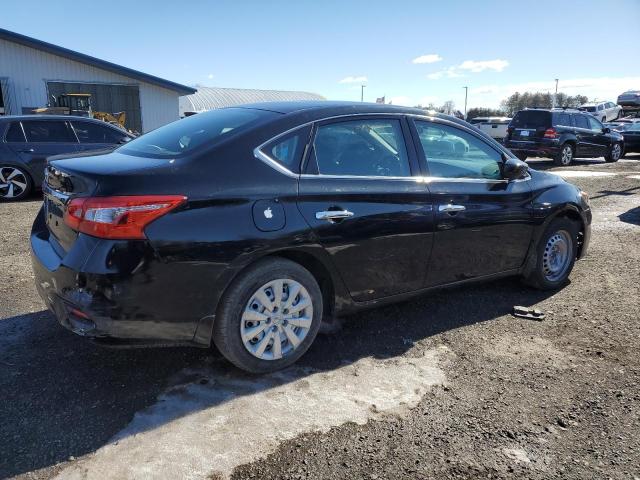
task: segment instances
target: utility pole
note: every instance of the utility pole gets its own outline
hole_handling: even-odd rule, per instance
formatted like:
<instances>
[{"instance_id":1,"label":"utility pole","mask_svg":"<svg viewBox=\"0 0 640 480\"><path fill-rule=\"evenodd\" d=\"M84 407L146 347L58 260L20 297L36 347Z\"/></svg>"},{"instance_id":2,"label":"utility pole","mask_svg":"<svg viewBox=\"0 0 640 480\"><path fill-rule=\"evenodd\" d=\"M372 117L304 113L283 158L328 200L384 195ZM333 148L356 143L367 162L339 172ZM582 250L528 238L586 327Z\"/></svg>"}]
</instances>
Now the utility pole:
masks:
<instances>
[{"instance_id":1,"label":"utility pole","mask_svg":"<svg viewBox=\"0 0 640 480\"><path fill-rule=\"evenodd\" d=\"M364 89L366 86L365 84L361 84L361 102L365 101L364 100L364 93L363 95Z\"/></svg>"},{"instance_id":2,"label":"utility pole","mask_svg":"<svg viewBox=\"0 0 640 480\"><path fill-rule=\"evenodd\" d=\"M554 109L557 105L558 84L559 79L557 77L555 80L555 91L553 103L553 104Z\"/></svg>"},{"instance_id":3,"label":"utility pole","mask_svg":"<svg viewBox=\"0 0 640 480\"><path fill-rule=\"evenodd\" d=\"M467 106L468 90L468 86L464 86L463 88L465 89L465 95L464 114L464 120L466 120L467 116Z\"/></svg>"}]
</instances>

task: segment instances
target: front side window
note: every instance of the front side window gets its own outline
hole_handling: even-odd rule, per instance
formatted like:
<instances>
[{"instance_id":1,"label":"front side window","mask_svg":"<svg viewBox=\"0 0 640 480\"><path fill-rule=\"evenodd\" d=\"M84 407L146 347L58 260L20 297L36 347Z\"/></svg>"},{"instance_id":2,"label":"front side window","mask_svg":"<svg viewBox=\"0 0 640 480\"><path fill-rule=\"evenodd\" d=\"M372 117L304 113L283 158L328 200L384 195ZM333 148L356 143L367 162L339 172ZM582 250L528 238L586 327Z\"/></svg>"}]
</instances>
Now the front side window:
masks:
<instances>
[{"instance_id":1,"label":"front side window","mask_svg":"<svg viewBox=\"0 0 640 480\"><path fill-rule=\"evenodd\" d=\"M113 128L91 122L73 121L71 123L80 143L92 143L115 144L122 143L127 136L124 132L119 132Z\"/></svg>"},{"instance_id":2,"label":"front side window","mask_svg":"<svg viewBox=\"0 0 640 480\"><path fill-rule=\"evenodd\" d=\"M602 123L596 119L592 117L588 118L590 126L589 127L591 130L600 132L602 131L603 127Z\"/></svg>"},{"instance_id":3,"label":"front side window","mask_svg":"<svg viewBox=\"0 0 640 480\"><path fill-rule=\"evenodd\" d=\"M10 125L6 133L5 138L5 142L25 142L26 140L21 126L19 122L14 122L10 124Z\"/></svg>"},{"instance_id":4,"label":"front side window","mask_svg":"<svg viewBox=\"0 0 640 480\"><path fill-rule=\"evenodd\" d=\"M411 173L405 144L400 121L395 119L363 119L322 125L318 127L313 146L318 172L325 175L352 176L408 177Z\"/></svg>"},{"instance_id":5,"label":"front side window","mask_svg":"<svg viewBox=\"0 0 640 480\"><path fill-rule=\"evenodd\" d=\"M204 148L211 147L224 140L236 133L242 132L262 119L272 118L280 115L269 111L244 108L223 108L193 115L164 126L145 134L129 142L125 145L117 149L118 153L156 158L170 158L179 157L193 152L201 147Z\"/></svg>"},{"instance_id":6,"label":"front side window","mask_svg":"<svg viewBox=\"0 0 640 480\"><path fill-rule=\"evenodd\" d=\"M25 131L27 142L36 143L60 142L67 143L77 143L65 121L23 121L22 123Z\"/></svg>"},{"instance_id":7,"label":"front side window","mask_svg":"<svg viewBox=\"0 0 640 480\"><path fill-rule=\"evenodd\" d=\"M451 178L501 179L501 170L502 158L501 154L483 141L473 135L455 127L428 121L415 121L418 134L428 165L429 175L434 177Z\"/></svg>"}]
</instances>

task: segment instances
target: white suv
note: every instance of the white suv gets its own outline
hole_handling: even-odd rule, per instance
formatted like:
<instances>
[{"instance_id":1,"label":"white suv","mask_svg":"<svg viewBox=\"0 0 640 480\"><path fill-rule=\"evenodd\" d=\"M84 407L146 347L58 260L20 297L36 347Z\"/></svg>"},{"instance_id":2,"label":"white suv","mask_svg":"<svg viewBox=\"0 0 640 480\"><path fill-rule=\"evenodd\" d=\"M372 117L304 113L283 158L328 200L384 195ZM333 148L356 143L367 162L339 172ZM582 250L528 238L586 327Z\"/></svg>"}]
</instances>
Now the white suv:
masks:
<instances>
[{"instance_id":1,"label":"white suv","mask_svg":"<svg viewBox=\"0 0 640 480\"><path fill-rule=\"evenodd\" d=\"M623 108L612 102L600 102L598 103L590 103L582 105L578 109L586 112L592 115L602 122L606 122L620 118L623 114Z\"/></svg>"},{"instance_id":2,"label":"white suv","mask_svg":"<svg viewBox=\"0 0 640 480\"><path fill-rule=\"evenodd\" d=\"M468 121L482 131L502 143L507 134L507 127L511 120L509 117L477 117Z\"/></svg>"}]
</instances>

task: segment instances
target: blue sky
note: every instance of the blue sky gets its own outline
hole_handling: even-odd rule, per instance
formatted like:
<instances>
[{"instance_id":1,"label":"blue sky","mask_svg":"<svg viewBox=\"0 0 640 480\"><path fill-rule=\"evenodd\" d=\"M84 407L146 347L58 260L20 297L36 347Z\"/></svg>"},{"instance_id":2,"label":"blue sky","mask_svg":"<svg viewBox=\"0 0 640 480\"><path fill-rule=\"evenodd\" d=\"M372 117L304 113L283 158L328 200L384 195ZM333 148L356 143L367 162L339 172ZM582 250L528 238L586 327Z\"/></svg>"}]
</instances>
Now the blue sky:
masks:
<instances>
[{"instance_id":1,"label":"blue sky","mask_svg":"<svg viewBox=\"0 0 640 480\"><path fill-rule=\"evenodd\" d=\"M451 99L462 110L465 85L469 87L469 106L497 106L500 100L517 90L554 90L554 78L560 78L560 91L612 100L625 89L640 88L640 0L555 1L537 0L533 2L449 0L445 2L388 0L254 1L132 1L112 0L105 2L70 1L6 0L2 2L1 27L184 84L228 87L303 90L319 93L331 99L360 100L360 85L365 82L365 101L383 96L397 104L440 104Z\"/></svg>"}]
</instances>

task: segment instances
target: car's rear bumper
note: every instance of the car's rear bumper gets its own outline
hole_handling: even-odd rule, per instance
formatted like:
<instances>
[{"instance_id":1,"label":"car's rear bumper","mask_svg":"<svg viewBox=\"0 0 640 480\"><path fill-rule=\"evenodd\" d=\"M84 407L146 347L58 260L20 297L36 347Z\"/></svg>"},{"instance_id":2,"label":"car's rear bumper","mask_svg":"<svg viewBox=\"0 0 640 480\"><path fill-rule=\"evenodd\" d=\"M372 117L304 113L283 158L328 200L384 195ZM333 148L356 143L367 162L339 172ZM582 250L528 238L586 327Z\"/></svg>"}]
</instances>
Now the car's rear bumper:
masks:
<instances>
[{"instance_id":1,"label":"car's rear bumper","mask_svg":"<svg viewBox=\"0 0 640 480\"><path fill-rule=\"evenodd\" d=\"M107 343L122 345L188 345L209 346L210 329L204 334L198 330L212 324L212 314L208 319L206 312L213 312L207 305L184 296L184 277L180 272L180 268L169 271L166 264L156 259L146 242L139 243L107 241L81 235L70 250L61 259L50 239L40 212L31 234L31 257L36 286L39 294L61 325L77 334Z\"/></svg>"}]
</instances>

